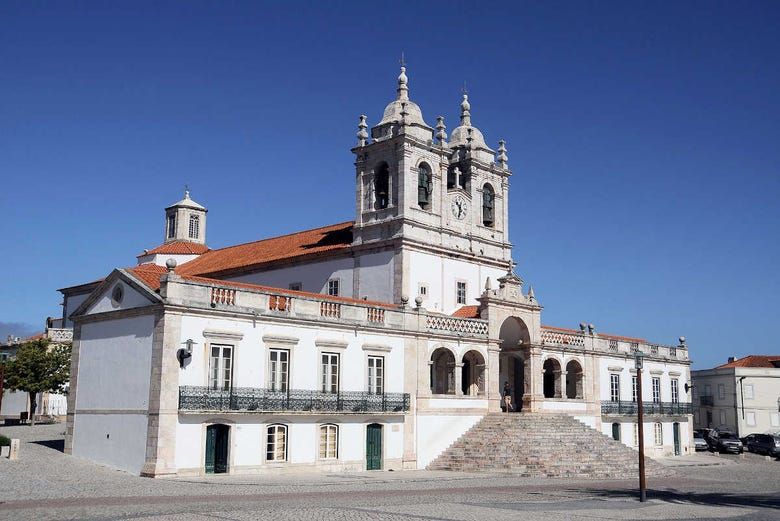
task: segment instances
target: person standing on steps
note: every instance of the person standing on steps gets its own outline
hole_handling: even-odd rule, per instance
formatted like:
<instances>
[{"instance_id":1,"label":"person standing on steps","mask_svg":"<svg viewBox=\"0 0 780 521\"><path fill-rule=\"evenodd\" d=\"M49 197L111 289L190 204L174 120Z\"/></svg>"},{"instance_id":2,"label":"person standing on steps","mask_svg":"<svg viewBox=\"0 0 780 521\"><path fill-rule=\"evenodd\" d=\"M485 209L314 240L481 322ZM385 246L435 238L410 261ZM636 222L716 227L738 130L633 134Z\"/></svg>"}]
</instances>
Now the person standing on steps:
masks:
<instances>
[{"instance_id":1,"label":"person standing on steps","mask_svg":"<svg viewBox=\"0 0 780 521\"><path fill-rule=\"evenodd\" d=\"M503 389L503 399L505 408L505 412L510 412L510 408L513 412L514 408L512 406L512 399L511 388L507 380L505 383Z\"/></svg>"}]
</instances>

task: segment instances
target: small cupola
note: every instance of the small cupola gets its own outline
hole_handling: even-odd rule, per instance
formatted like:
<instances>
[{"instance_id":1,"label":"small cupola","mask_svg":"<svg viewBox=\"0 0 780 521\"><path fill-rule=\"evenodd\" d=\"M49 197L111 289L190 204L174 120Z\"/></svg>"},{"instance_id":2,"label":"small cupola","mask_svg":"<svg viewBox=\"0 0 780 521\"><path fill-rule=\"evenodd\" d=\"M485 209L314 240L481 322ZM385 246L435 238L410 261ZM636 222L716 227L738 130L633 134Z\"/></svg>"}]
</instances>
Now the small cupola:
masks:
<instances>
[{"instance_id":1,"label":"small cupola","mask_svg":"<svg viewBox=\"0 0 780 521\"><path fill-rule=\"evenodd\" d=\"M165 227L165 243L177 241L183 241L201 244L205 244L206 240L206 215L208 210L203 206L191 199L189 190L185 188L184 198L165 209L166 216Z\"/></svg>"}]
</instances>

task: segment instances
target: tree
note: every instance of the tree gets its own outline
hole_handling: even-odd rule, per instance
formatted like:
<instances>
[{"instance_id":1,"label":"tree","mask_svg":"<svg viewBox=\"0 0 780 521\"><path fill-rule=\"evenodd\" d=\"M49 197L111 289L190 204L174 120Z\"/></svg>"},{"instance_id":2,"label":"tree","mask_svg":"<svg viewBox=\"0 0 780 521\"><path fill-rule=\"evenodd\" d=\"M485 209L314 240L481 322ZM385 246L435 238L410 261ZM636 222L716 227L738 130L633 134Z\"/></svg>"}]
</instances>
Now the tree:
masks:
<instances>
[{"instance_id":1,"label":"tree","mask_svg":"<svg viewBox=\"0 0 780 521\"><path fill-rule=\"evenodd\" d=\"M19 347L14 359L10 360L7 364L5 377L7 386L12 389L27 392L30 400L30 417L31 425L34 425L34 418L36 407L36 394L43 392L65 393L70 374L70 363L71 347L67 344L56 344L50 347L48 340L42 339L25 343Z\"/></svg>"}]
</instances>

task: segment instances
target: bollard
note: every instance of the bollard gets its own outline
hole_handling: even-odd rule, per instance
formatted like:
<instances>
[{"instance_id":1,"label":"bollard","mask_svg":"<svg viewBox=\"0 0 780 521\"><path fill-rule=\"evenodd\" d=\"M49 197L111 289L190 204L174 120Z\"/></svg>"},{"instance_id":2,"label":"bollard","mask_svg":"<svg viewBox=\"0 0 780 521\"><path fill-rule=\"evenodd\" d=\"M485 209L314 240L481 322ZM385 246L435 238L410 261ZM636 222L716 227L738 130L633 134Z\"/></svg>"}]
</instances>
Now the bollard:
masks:
<instances>
[{"instance_id":1,"label":"bollard","mask_svg":"<svg viewBox=\"0 0 780 521\"><path fill-rule=\"evenodd\" d=\"M11 439L11 441L9 457L10 460L17 460L18 458L20 446L20 440L18 439Z\"/></svg>"}]
</instances>

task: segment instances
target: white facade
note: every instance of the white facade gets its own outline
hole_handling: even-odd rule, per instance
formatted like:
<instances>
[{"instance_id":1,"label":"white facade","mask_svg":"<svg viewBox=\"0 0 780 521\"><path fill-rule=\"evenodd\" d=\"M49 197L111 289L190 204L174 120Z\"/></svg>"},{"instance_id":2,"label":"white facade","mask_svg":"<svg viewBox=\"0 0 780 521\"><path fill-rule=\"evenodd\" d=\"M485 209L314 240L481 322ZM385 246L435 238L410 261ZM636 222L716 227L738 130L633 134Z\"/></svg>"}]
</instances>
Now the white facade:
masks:
<instances>
[{"instance_id":1,"label":"white facade","mask_svg":"<svg viewBox=\"0 0 780 521\"><path fill-rule=\"evenodd\" d=\"M541 326L541 304L514 272L508 235L509 170L503 141L494 153L471 121L469 101L463 98L460 123L448 143L443 120L434 129L425 123L420 108L408 98L408 79L402 69L396 97L368 138L366 118L361 116L356 149L356 219L351 229L352 242L309 257L299 254L267 264L248 258L245 266L227 265L224 277L207 277L221 270L213 262L205 274L171 262L163 270L156 261L126 270L116 270L92 289L72 315L76 327L66 451L130 471L150 476L293 471L300 468L339 470L424 468L487 413L501 411L503 383L510 385L513 406L524 411L570 414L598 431L615 436L630 447L633 351L646 351L644 401L648 401L646 436L653 436L652 455L690 452L689 364L686 346L657 346L641 340L600 335L591 327L575 331ZM200 212L205 227L205 209L187 198L166 210L173 240L182 240L181 212ZM621 376L613 394L614 374Z\"/></svg>"}]
</instances>

